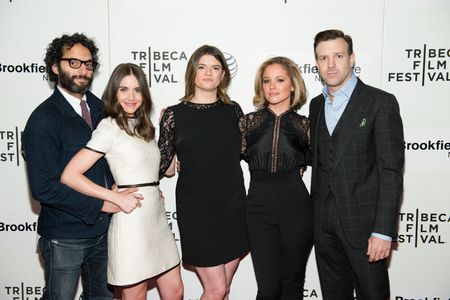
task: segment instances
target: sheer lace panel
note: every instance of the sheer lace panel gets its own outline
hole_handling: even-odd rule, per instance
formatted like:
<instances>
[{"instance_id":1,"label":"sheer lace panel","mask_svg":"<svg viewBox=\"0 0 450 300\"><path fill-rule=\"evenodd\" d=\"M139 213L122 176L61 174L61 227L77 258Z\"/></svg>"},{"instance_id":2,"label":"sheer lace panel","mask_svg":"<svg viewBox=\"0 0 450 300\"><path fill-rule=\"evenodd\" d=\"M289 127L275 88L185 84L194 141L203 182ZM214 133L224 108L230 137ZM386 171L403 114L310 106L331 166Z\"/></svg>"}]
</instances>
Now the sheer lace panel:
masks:
<instances>
[{"instance_id":1,"label":"sheer lace panel","mask_svg":"<svg viewBox=\"0 0 450 300\"><path fill-rule=\"evenodd\" d=\"M238 121L243 115L243 112L240 106L237 102L233 101L231 101L231 105L233 105L237 116Z\"/></svg>"},{"instance_id":2,"label":"sheer lace panel","mask_svg":"<svg viewBox=\"0 0 450 300\"><path fill-rule=\"evenodd\" d=\"M160 133L158 143L159 148L161 153L160 172L160 178L162 177L168 168L175 154L175 124L174 113L171 107L168 107L165 111L161 119L160 124Z\"/></svg>"},{"instance_id":3,"label":"sheer lace panel","mask_svg":"<svg viewBox=\"0 0 450 300\"><path fill-rule=\"evenodd\" d=\"M311 165L312 163L312 153L310 147L309 131L310 127L310 121L307 117L300 115L298 115L294 118L292 118L292 125L298 133L306 141L308 148L304 153L305 157L305 164L307 165Z\"/></svg>"},{"instance_id":4,"label":"sheer lace panel","mask_svg":"<svg viewBox=\"0 0 450 300\"><path fill-rule=\"evenodd\" d=\"M241 132L241 156L242 154L245 160L247 157L246 151L247 149L246 137L263 123L267 119L268 115L265 109L259 111L253 112L243 116L239 120L239 128Z\"/></svg>"},{"instance_id":5,"label":"sheer lace panel","mask_svg":"<svg viewBox=\"0 0 450 300\"><path fill-rule=\"evenodd\" d=\"M308 131L309 133L310 122L308 118L304 116L300 115L291 115L290 123L297 133L301 135L308 143L309 145Z\"/></svg>"},{"instance_id":6,"label":"sheer lace panel","mask_svg":"<svg viewBox=\"0 0 450 300\"><path fill-rule=\"evenodd\" d=\"M243 116L239 118L238 126L240 131L241 137L241 146L240 150L242 158L246 161L247 161L247 157L246 150L247 146L246 139L246 130L247 116Z\"/></svg>"}]
</instances>

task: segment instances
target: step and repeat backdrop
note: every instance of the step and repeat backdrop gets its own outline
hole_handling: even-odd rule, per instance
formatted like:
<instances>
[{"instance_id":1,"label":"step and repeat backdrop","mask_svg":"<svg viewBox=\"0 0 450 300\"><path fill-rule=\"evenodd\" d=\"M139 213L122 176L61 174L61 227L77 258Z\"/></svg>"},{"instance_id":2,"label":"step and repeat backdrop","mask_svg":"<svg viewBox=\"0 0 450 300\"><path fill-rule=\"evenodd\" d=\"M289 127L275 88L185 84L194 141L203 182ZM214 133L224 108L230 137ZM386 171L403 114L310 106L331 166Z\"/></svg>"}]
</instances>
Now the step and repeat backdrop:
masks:
<instances>
[{"instance_id":1,"label":"step and repeat backdrop","mask_svg":"<svg viewBox=\"0 0 450 300\"><path fill-rule=\"evenodd\" d=\"M177 103L184 90L184 70L191 53L202 44L215 45L223 51L232 70L233 79L229 92L246 113L252 111L253 84L256 69L267 58L276 55L288 56L296 62L306 82L310 99L320 93L322 87L315 64L312 44L315 34L323 29L338 28L353 37L356 60L355 73L367 83L395 94L399 102L404 123L406 160L403 197L400 215L398 245L390 261L392 300L450 300L450 125L448 96L450 92L450 4L449 0L345 1L318 0L314 1L276 0L242 1L173 0L169 1L129 0L68 1L48 0L0 0L0 84L1 88L0 149L0 299L40 299L44 287L42 263L36 250L38 237L36 232L39 203L32 199L29 191L24 162L20 152L20 137L28 117L34 108L50 95L52 87L48 82L43 61L45 50L52 39L66 33L82 32L95 39L100 49L100 65L91 90L100 96L112 70L119 63L132 62L141 66L147 74L156 108L151 117L156 124L161 108ZM234 279L230 299L254 299L256 288L250 255L243 259ZM179 237L175 205L175 178L164 179L161 186L166 198L167 219L178 241ZM322 299L313 253L309 261L304 292L305 299ZM183 269L182 274L185 285L185 299L199 299L202 289L194 273ZM150 299L160 299L155 288L148 291ZM298 112L308 116L308 104ZM304 179L309 187L310 173L308 169ZM247 164L241 163L248 183Z\"/></svg>"}]
</instances>

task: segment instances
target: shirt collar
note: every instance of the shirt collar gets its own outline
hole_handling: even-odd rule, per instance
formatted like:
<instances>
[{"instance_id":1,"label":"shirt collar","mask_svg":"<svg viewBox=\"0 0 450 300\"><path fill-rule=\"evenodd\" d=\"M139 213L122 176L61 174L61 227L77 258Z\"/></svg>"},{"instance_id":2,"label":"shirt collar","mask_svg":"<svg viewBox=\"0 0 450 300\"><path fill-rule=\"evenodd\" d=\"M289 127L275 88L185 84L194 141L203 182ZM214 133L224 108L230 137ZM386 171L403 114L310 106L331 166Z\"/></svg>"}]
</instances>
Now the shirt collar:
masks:
<instances>
[{"instance_id":1,"label":"shirt collar","mask_svg":"<svg viewBox=\"0 0 450 300\"><path fill-rule=\"evenodd\" d=\"M58 90L61 92L68 102L72 104L77 104L79 107L80 101L80 99L75 97L74 96L70 94L58 85L57 86ZM86 95L87 94L83 94L83 96L81 100L85 101L87 100Z\"/></svg>"},{"instance_id":2,"label":"shirt collar","mask_svg":"<svg viewBox=\"0 0 450 300\"><path fill-rule=\"evenodd\" d=\"M334 96L341 95L348 99L350 98L357 83L357 78L353 73L349 81L334 94ZM322 93L329 102L329 96L330 98L328 87L326 84L323 86Z\"/></svg>"}]
</instances>

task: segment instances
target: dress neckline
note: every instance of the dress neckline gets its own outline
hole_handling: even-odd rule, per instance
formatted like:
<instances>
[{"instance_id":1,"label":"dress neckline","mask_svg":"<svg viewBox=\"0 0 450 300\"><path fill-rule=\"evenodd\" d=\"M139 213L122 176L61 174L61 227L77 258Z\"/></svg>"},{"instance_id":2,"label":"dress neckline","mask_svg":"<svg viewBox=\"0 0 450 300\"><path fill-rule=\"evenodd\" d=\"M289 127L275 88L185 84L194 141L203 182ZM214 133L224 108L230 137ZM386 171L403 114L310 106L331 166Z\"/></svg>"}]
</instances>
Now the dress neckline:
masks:
<instances>
[{"instance_id":1,"label":"dress neckline","mask_svg":"<svg viewBox=\"0 0 450 300\"><path fill-rule=\"evenodd\" d=\"M187 106L190 107L197 109L206 109L214 107L218 105L222 102L221 100L217 100L217 101L210 103L196 103L189 101L183 101L182 103Z\"/></svg>"},{"instance_id":2,"label":"dress neckline","mask_svg":"<svg viewBox=\"0 0 450 300\"><path fill-rule=\"evenodd\" d=\"M278 118L281 117L290 112L293 111L292 108L290 108L282 113L278 115L267 106L266 105L266 110L272 115L277 118L278 116Z\"/></svg>"}]
</instances>

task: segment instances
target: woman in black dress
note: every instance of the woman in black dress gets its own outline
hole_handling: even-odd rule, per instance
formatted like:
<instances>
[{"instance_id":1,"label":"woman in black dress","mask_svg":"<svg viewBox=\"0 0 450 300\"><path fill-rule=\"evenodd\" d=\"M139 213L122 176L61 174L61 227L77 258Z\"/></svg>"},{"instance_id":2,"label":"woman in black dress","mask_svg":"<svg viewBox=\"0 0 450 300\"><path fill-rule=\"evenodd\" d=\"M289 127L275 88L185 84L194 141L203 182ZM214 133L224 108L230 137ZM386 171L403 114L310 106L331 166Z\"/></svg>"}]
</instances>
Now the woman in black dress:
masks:
<instances>
[{"instance_id":1,"label":"woman in black dress","mask_svg":"<svg viewBox=\"0 0 450 300\"><path fill-rule=\"evenodd\" d=\"M258 110L248 114L240 119L239 126L243 137L242 146L243 154L249 165L251 180L247 198L247 221L250 249L258 287L257 299L303 299L303 287L307 260L312 247L313 229L313 205L301 175L310 159L310 152L308 135L309 127L309 120L295 112L306 102L306 88L296 65L292 60L284 57L275 57L268 60L261 65L256 75L254 105Z\"/></svg>"},{"instance_id":2,"label":"woman in black dress","mask_svg":"<svg viewBox=\"0 0 450 300\"><path fill-rule=\"evenodd\" d=\"M185 95L179 104L167 108L161 118L159 144L161 152L160 175L166 174L176 153L181 166L176 187L176 198L177 218L180 234L183 262L194 267L202 283L204 290L201 299L227 299L232 279L240 260L248 251L245 217L245 189L240 162L240 148L241 140L238 124L239 117L243 115L241 108L236 102L231 101L226 91L230 81L230 73L224 57L220 50L214 47L205 45L195 51L188 62L185 78Z\"/></svg>"}]
</instances>

